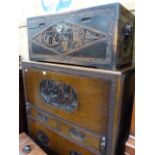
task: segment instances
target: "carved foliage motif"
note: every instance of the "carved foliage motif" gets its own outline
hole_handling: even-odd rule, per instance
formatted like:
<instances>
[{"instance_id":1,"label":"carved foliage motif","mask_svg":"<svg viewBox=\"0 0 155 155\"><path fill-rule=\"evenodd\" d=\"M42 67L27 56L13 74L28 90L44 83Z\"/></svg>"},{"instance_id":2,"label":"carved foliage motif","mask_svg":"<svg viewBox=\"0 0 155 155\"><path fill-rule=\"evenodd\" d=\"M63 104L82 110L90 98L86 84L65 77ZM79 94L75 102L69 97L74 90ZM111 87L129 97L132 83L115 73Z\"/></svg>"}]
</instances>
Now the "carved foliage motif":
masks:
<instances>
[{"instance_id":1,"label":"carved foliage motif","mask_svg":"<svg viewBox=\"0 0 155 155\"><path fill-rule=\"evenodd\" d=\"M51 80L42 80L42 82L40 84L40 92L41 96L45 102L49 104L64 110L67 111L71 112L75 110L76 109L78 105L77 98L77 94L76 90L71 87L71 86L61 83L57 81Z\"/></svg>"}]
</instances>

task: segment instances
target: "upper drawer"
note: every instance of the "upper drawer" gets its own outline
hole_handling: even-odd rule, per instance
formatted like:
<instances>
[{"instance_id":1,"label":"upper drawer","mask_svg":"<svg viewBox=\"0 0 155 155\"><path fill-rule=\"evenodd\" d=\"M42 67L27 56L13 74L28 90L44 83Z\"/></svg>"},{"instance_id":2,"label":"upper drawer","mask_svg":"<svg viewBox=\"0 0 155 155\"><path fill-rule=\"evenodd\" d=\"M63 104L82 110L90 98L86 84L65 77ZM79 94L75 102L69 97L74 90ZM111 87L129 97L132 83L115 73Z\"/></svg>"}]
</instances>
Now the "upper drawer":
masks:
<instances>
[{"instance_id":1,"label":"upper drawer","mask_svg":"<svg viewBox=\"0 0 155 155\"><path fill-rule=\"evenodd\" d=\"M30 106L29 109L28 116L30 116L44 123L50 127L50 128L58 130L58 120L54 117L50 116L49 118L49 115L44 112L44 113L41 111L35 108Z\"/></svg>"},{"instance_id":2,"label":"upper drawer","mask_svg":"<svg viewBox=\"0 0 155 155\"><path fill-rule=\"evenodd\" d=\"M107 125L109 108L109 104L111 92L110 90L111 88L112 78L102 75L101 78L97 78L85 76L78 76L72 73L68 74L63 72L42 70L43 69L35 69L30 67L23 69L24 73L26 96L26 101L38 106L42 109L49 112L53 113L59 116L64 119L74 123L83 128L88 129L96 133L105 135L107 130ZM91 73L94 74L96 73Z\"/></svg>"},{"instance_id":3,"label":"upper drawer","mask_svg":"<svg viewBox=\"0 0 155 155\"><path fill-rule=\"evenodd\" d=\"M80 129L76 126L70 125L72 124L65 123L62 121L61 120L60 127L60 131L68 137L79 142L79 143L92 147L90 148L94 148L96 150L100 150L101 143L102 137L103 136L96 135L85 130L81 129Z\"/></svg>"}]
</instances>

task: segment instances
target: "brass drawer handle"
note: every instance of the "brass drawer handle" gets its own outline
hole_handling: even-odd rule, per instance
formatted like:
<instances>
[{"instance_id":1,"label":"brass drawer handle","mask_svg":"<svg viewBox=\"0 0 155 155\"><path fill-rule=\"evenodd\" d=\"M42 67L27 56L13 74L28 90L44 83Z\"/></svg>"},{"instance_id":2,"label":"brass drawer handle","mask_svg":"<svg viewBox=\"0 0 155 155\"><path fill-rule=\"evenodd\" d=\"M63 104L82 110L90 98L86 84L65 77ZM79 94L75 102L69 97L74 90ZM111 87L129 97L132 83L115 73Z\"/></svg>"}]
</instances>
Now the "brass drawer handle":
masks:
<instances>
[{"instance_id":1,"label":"brass drawer handle","mask_svg":"<svg viewBox=\"0 0 155 155\"><path fill-rule=\"evenodd\" d=\"M91 20L91 18L89 17L84 17L80 20L83 22L87 22Z\"/></svg>"},{"instance_id":2,"label":"brass drawer handle","mask_svg":"<svg viewBox=\"0 0 155 155\"><path fill-rule=\"evenodd\" d=\"M68 155L82 155L82 154L75 151L70 151L70 154Z\"/></svg>"},{"instance_id":3,"label":"brass drawer handle","mask_svg":"<svg viewBox=\"0 0 155 155\"><path fill-rule=\"evenodd\" d=\"M71 128L69 131L70 136L73 137L73 138L83 142L85 137L84 133L74 128Z\"/></svg>"},{"instance_id":4,"label":"brass drawer handle","mask_svg":"<svg viewBox=\"0 0 155 155\"><path fill-rule=\"evenodd\" d=\"M39 27L43 27L47 24L43 23L39 23L38 25Z\"/></svg>"},{"instance_id":5,"label":"brass drawer handle","mask_svg":"<svg viewBox=\"0 0 155 155\"><path fill-rule=\"evenodd\" d=\"M132 25L128 24L126 24L123 28L122 32L123 30L123 41L122 45L123 43L124 52L126 53L127 52L129 47L132 42L133 30Z\"/></svg>"},{"instance_id":6,"label":"brass drawer handle","mask_svg":"<svg viewBox=\"0 0 155 155\"><path fill-rule=\"evenodd\" d=\"M45 147L48 147L49 145L49 139L47 135L42 131L38 131L36 136L38 143L39 143Z\"/></svg>"}]
</instances>

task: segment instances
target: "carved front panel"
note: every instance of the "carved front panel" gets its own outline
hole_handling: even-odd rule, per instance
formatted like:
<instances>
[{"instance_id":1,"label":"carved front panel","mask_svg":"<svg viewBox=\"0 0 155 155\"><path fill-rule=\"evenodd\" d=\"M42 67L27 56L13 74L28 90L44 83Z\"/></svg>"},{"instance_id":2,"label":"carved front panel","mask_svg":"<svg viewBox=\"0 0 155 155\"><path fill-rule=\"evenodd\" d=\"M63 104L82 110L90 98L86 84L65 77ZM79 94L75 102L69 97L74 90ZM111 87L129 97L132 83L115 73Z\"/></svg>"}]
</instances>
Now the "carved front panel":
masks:
<instances>
[{"instance_id":1,"label":"carved front panel","mask_svg":"<svg viewBox=\"0 0 155 155\"><path fill-rule=\"evenodd\" d=\"M119 4L115 3L116 4L105 5L74 11L68 13L64 13L33 18L28 19L28 28L30 51L30 60L62 63L73 64L78 65L95 67L100 68L111 68L120 67L127 64L131 63L132 59L132 48L133 36L134 32L132 32L133 22L134 18L132 14L125 9ZM123 29L120 28L122 23L124 23Z\"/></svg>"},{"instance_id":2,"label":"carved front panel","mask_svg":"<svg viewBox=\"0 0 155 155\"><path fill-rule=\"evenodd\" d=\"M84 65L88 64L88 66L97 64L101 65L102 64L110 65L112 61L113 35L113 30L115 23L114 21L116 17L116 6L111 6L111 7L87 9L77 12L68 13L42 17L34 19L30 19L27 24L30 25L29 31L30 45L30 58L39 60L44 61L66 63Z\"/></svg>"},{"instance_id":3,"label":"carved front panel","mask_svg":"<svg viewBox=\"0 0 155 155\"><path fill-rule=\"evenodd\" d=\"M110 93L110 88L111 84L109 79L108 79L107 75L103 75L96 72L92 72L88 73L86 69L84 71L82 67L81 70L71 70L72 67L67 69L68 68L60 68L51 66L47 67L46 63L42 63L45 68L41 68L40 63L37 63L36 66L38 69L32 67L25 69L25 76L27 99L28 102L32 103L32 105L40 107L43 110L47 111L47 112L56 114L60 117L66 119L64 120L69 120L82 127L90 130L95 133L99 133L106 134L108 108ZM55 129L55 125L54 126Z\"/></svg>"},{"instance_id":4,"label":"carved front panel","mask_svg":"<svg viewBox=\"0 0 155 155\"><path fill-rule=\"evenodd\" d=\"M44 31L38 34L34 39L36 41L40 44L44 46L45 48L49 48L52 52L59 54L70 52L74 51L85 46L89 46L90 44L94 43L99 40L106 40L106 35L103 34L103 32L92 31L94 30L90 29L80 26L66 22L60 22L56 24L55 24Z\"/></svg>"},{"instance_id":5,"label":"carved front panel","mask_svg":"<svg viewBox=\"0 0 155 155\"><path fill-rule=\"evenodd\" d=\"M43 100L47 103L54 106L64 110L67 111L71 112L75 110L76 109L78 105L77 98L77 93L75 89L70 86L57 81L51 80L42 80L42 82L40 84L40 93Z\"/></svg>"}]
</instances>

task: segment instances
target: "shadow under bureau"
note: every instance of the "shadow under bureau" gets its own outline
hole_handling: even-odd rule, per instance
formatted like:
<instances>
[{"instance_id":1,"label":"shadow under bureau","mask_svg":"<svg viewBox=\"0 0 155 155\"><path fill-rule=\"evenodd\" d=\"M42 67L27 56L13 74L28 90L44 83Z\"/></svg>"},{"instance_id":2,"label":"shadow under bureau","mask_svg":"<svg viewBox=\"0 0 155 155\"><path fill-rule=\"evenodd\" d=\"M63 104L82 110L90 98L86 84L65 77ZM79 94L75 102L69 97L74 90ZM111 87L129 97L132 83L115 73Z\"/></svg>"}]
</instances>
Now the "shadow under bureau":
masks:
<instances>
[{"instance_id":1,"label":"shadow under bureau","mask_svg":"<svg viewBox=\"0 0 155 155\"><path fill-rule=\"evenodd\" d=\"M28 61L22 62L25 92L28 126L28 130L30 135L48 154L57 155L113 155L118 153L118 145L121 145L122 138L124 137L127 126L126 118L130 116L132 107L134 92L134 67L123 69L119 71L113 71L66 65L62 65Z\"/></svg>"}]
</instances>

